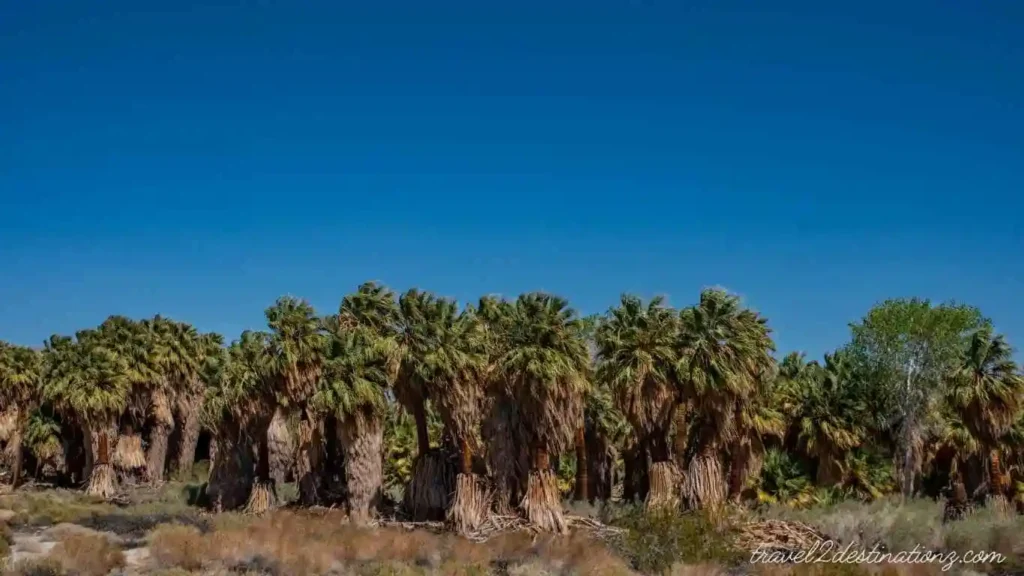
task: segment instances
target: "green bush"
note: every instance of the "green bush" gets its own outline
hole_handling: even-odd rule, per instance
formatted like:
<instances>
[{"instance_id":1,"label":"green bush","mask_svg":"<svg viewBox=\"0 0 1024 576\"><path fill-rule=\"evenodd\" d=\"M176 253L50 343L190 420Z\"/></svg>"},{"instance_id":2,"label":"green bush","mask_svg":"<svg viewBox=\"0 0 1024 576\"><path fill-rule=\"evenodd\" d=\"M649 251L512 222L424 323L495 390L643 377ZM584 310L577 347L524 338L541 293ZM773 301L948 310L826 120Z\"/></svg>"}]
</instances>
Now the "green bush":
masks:
<instances>
[{"instance_id":1,"label":"green bush","mask_svg":"<svg viewBox=\"0 0 1024 576\"><path fill-rule=\"evenodd\" d=\"M743 556L733 545L733 533L727 529L718 527L705 513L681 513L668 509L645 512L641 507L635 507L632 511L617 519L617 524L627 529L627 533L620 543L620 553L628 559L636 570L649 574L667 574L675 563L691 564L712 563L735 565L743 560Z\"/></svg>"}]
</instances>

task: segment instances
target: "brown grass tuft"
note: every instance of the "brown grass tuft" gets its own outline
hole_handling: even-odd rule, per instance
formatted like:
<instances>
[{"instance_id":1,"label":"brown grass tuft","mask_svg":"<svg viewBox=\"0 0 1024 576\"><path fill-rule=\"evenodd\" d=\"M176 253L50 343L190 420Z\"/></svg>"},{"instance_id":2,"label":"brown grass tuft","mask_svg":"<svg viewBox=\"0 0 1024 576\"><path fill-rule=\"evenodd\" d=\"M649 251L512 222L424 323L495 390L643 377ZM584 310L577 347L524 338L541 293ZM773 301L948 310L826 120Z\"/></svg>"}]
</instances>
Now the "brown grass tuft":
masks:
<instances>
[{"instance_id":1,"label":"brown grass tuft","mask_svg":"<svg viewBox=\"0 0 1024 576\"><path fill-rule=\"evenodd\" d=\"M206 540L197 528L178 524L166 524L157 527L148 537L151 557L162 566L181 568L187 570L199 570L202 566L203 560L206 556Z\"/></svg>"},{"instance_id":2,"label":"brown grass tuft","mask_svg":"<svg viewBox=\"0 0 1024 576\"><path fill-rule=\"evenodd\" d=\"M64 576L65 572L63 566L56 559L45 557L44 558L28 559L24 559L15 563L4 572L5 576Z\"/></svg>"},{"instance_id":3,"label":"brown grass tuft","mask_svg":"<svg viewBox=\"0 0 1024 576\"><path fill-rule=\"evenodd\" d=\"M115 569L125 566L124 553L105 536L100 533L79 533L70 533L51 550L49 557L57 561L66 572L71 572L80 576L103 576Z\"/></svg>"}]
</instances>

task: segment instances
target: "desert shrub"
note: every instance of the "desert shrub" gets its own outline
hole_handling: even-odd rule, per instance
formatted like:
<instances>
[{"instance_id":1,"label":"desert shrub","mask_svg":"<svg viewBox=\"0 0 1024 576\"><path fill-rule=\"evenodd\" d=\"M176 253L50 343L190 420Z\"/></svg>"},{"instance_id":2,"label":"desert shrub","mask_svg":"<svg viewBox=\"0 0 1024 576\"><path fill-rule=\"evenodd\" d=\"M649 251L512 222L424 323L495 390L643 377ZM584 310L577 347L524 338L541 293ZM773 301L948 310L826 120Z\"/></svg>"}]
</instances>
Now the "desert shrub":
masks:
<instances>
[{"instance_id":1,"label":"desert shrub","mask_svg":"<svg viewBox=\"0 0 1024 576\"><path fill-rule=\"evenodd\" d=\"M620 544L620 551L632 564L634 568L644 573L657 574L667 574L674 563L698 564L708 562L713 562L729 565L737 564L742 560L742 556L732 543L732 534L728 528L716 526L709 516L701 513L682 514L670 509L665 509L647 512L638 507L630 514L618 520L619 525L627 528L627 532Z\"/></svg>"},{"instance_id":2,"label":"desert shrub","mask_svg":"<svg viewBox=\"0 0 1024 576\"><path fill-rule=\"evenodd\" d=\"M84 493L61 489L42 492L20 492L0 497L0 506L11 510L16 514L11 521L11 525L45 526L68 522L75 522L99 514L112 513L117 510L114 506L97 499L86 496Z\"/></svg>"},{"instance_id":3,"label":"desert shrub","mask_svg":"<svg viewBox=\"0 0 1024 576\"><path fill-rule=\"evenodd\" d=\"M65 576L65 572L60 562L53 558L43 557L45 558L28 559L24 559L17 562L3 573L10 576Z\"/></svg>"},{"instance_id":4,"label":"desert shrub","mask_svg":"<svg viewBox=\"0 0 1024 576\"><path fill-rule=\"evenodd\" d=\"M869 548L877 544L891 551L911 550L916 546L933 550L941 549L943 542L942 503L927 499L916 499L901 503L896 497L867 503L855 500L845 501L837 504L798 509L782 506L773 506L761 512L765 517L801 521L816 527L830 537L842 543Z\"/></svg>"},{"instance_id":5,"label":"desert shrub","mask_svg":"<svg viewBox=\"0 0 1024 576\"><path fill-rule=\"evenodd\" d=\"M197 570L202 567L202 563L205 556L204 550L206 543L201 532L196 527L177 524L168 524L157 527L150 535L148 539L151 556L163 566L182 568L188 570Z\"/></svg>"},{"instance_id":6,"label":"desert shrub","mask_svg":"<svg viewBox=\"0 0 1024 576\"><path fill-rule=\"evenodd\" d=\"M0 560L8 556L10 552L10 547L13 543L13 533L9 526L5 522L0 522Z\"/></svg>"},{"instance_id":7,"label":"desert shrub","mask_svg":"<svg viewBox=\"0 0 1024 576\"><path fill-rule=\"evenodd\" d=\"M124 553L105 536L101 534L80 532L70 534L56 544L48 556L57 561L65 571L81 576L104 576L113 570L125 566Z\"/></svg>"}]
</instances>

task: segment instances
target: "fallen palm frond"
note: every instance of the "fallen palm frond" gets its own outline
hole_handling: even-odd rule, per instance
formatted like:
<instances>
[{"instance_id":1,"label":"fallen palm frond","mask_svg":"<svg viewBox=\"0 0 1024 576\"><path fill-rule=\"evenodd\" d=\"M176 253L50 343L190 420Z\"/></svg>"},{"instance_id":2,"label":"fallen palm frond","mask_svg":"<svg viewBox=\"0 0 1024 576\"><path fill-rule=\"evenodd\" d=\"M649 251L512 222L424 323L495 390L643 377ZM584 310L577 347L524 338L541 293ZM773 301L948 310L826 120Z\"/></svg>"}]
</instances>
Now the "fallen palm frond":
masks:
<instances>
[{"instance_id":1,"label":"fallen palm frond","mask_svg":"<svg viewBox=\"0 0 1024 576\"><path fill-rule=\"evenodd\" d=\"M741 549L750 551L759 550L771 550L795 552L811 550L832 539L822 532L814 527L802 522L769 519L769 520L750 521L740 526L736 544Z\"/></svg>"},{"instance_id":2,"label":"fallen palm frond","mask_svg":"<svg viewBox=\"0 0 1024 576\"><path fill-rule=\"evenodd\" d=\"M513 532L526 532L539 535L545 532L521 516L515 515L502 515L490 513L475 530L464 534L465 538L471 541L481 543L503 534ZM564 519L568 527L586 531L597 539L606 540L620 536L626 532L625 528L610 526L593 519L581 516L565 515ZM399 521L391 519L379 519L371 525L375 527L401 528L409 531L416 530L425 530L435 533L445 533L449 531L449 525L440 521Z\"/></svg>"}]
</instances>

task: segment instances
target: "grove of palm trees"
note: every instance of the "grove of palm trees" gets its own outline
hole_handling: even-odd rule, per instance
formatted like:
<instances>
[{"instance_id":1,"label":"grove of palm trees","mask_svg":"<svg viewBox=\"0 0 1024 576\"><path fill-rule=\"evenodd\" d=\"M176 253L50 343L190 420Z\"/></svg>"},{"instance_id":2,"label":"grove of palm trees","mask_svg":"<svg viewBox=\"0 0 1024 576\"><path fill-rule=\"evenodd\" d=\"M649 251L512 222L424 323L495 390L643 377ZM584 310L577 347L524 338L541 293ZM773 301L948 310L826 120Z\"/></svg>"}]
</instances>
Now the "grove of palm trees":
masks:
<instances>
[{"instance_id":1,"label":"grove of palm trees","mask_svg":"<svg viewBox=\"0 0 1024 576\"><path fill-rule=\"evenodd\" d=\"M303 300L285 296L266 309L266 330L243 332L233 340L160 316L136 320L117 316L71 335L54 335L39 349L0 343L0 433L6 482L16 490L27 482L46 481L108 499L136 485L155 485L190 474L198 458L211 462L203 499L208 508L260 514L283 504L282 485L297 484L297 506L340 505L356 525L385 514L417 520L445 521L456 532L471 533L492 514L517 514L542 531L566 533L563 501L635 501L650 510L714 510L724 506L785 504L797 507L842 500L873 500L893 495L947 500L955 518L980 502L1002 506L1024 502L1024 381L1008 343L977 308L912 299L883 301L851 326L850 342L819 360L775 348L770 321L722 289L705 289L694 304L674 309L663 299L625 295L603 315L583 317L562 297L534 292L509 300L488 296L468 305L414 289L400 295L371 282L341 298L337 310L318 311Z\"/></svg>"}]
</instances>

